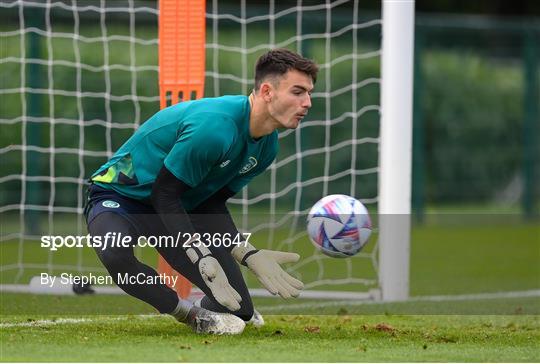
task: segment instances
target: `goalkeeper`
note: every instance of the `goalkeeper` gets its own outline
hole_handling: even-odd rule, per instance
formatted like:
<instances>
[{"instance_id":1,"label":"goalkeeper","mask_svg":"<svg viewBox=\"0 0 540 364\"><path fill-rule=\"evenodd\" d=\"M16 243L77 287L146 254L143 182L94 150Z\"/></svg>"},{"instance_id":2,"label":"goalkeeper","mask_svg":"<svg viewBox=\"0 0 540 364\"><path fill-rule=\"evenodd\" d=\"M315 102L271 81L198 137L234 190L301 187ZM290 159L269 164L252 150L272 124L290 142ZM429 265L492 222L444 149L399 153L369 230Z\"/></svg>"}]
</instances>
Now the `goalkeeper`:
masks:
<instances>
[{"instance_id":1,"label":"goalkeeper","mask_svg":"<svg viewBox=\"0 0 540 364\"><path fill-rule=\"evenodd\" d=\"M195 238L195 233L226 234L233 238L239 234L226 206L226 202L272 163L278 151L278 128L295 129L311 107L311 94L318 70L314 62L286 49L275 49L261 56L256 63L254 88L250 96L227 96L183 102L161 110L145 122L91 178L88 202L85 210L89 233L96 237L113 232L132 237L131 242L136 243L138 237L162 234L175 237L179 233L192 238L176 247L158 245L157 250L170 265L204 292L205 296L195 304L177 297L176 292L164 284L127 284L118 278L127 275L134 276L159 277L155 270L139 261L134 255L133 246L114 246L96 250L99 258L115 281L125 292L152 305L161 313L166 313L191 326L196 332L215 333L241 333L246 321L263 318L255 312L238 264L246 265L268 291L286 298L298 296L303 284L283 270L279 264L299 261L298 254L257 249L246 241L229 247L214 244L207 247Z\"/></svg>"}]
</instances>

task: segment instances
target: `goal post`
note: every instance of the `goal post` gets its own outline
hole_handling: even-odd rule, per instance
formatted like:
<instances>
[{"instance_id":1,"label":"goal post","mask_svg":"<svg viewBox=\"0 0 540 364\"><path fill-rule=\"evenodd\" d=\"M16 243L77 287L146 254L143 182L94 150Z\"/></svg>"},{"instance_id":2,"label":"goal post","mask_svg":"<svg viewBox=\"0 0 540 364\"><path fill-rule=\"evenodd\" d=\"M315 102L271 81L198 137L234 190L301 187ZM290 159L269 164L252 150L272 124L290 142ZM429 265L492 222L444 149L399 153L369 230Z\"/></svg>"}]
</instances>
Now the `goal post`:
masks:
<instances>
[{"instance_id":1,"label":"goal post","mask_svg":"<svg viewBox=\"0 0 540 364\"><path fill-rule=\"evenodd\" d=\"M414 48L414 0L384 0L382 12L381 104L379 195L379 235L380 257L379 276L382 299L387 301L406 300L409 294L410 219L411 205L412 149L413 56Z\"/></svg>"}]
</instances>

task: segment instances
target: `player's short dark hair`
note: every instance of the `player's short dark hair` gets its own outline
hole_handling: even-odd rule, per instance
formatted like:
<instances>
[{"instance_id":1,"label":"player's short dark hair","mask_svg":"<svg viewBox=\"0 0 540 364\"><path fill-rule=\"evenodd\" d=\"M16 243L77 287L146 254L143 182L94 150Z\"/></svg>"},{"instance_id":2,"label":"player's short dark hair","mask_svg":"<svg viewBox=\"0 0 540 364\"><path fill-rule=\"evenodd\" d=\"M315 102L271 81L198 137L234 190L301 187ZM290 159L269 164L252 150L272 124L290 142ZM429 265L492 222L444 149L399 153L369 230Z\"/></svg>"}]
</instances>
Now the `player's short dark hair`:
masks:
<instances>
[{"instance_id":1,"label":"player's short dark hair","mask_svg":"<svg viewBox=\"0 0 540 364\"><path fill-rule=\"evenodd\" d=\"M258 90L263 82L267 77L278 76L282 76L290 70L296 70L304 73L311 77L314 84L316 81L318 67L315 62L287 49L279 48L270 51L262 55L258 60L255 67L255 84L254 89Z\"/></svg>"}]
</instances>

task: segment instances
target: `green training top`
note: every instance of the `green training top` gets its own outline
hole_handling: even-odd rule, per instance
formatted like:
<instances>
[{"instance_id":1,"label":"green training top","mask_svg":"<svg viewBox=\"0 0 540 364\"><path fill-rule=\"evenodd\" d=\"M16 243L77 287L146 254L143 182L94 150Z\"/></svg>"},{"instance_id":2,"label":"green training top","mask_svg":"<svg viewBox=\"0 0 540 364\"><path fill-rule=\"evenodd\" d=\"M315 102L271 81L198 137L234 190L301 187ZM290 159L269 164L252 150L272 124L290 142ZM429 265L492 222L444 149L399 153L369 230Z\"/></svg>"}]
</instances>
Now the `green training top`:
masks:
<instances>
[{"instance_id":1,"label":"green training top","mask_svg":"<svg viewBox=\"0 0 540 364\"><path fill-rule=\"evenodd\" d=\"M92 175L91 180L101 187L115 191L122 195L149 203L152 185L164 164L170 172L192 188L183 195L181 201L187 211L191 210L226 185L232 192L238 192L253 178L264 171L274 160L278 151L277 130L255 141L249 134L250 103L247 96L224 96L216 98L205 98L193 101L182 102L159 111L144 123L119 149L107 163L102 166Z\"/></svg>"}]
</instances>

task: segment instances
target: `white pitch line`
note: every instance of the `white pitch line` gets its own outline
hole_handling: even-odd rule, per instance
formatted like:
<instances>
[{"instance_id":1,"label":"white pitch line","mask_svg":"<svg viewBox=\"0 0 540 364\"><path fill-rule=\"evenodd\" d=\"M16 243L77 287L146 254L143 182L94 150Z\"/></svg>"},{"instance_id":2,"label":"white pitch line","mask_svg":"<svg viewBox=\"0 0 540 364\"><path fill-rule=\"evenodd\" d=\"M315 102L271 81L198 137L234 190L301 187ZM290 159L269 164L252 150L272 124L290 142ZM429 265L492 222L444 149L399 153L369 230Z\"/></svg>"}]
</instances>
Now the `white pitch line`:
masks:
<instances>
[{"instance_id":1,"label":"white pitch line","mask_svg":"<svg viewBox=\"0 0 540 364\"><path fill-rule=\"evenodd\" d=\"M84 322L93 321L88 319L73 319L65 318L67 319L47 320L38 320L26 322L10 323L0 323L0 328L19 327L25 327L46 326L50 326L62 324L76 324Z\"/></svg>"},{"instance_id":2,"label":"white pitch line","mask_svg":"<svg viewBox=\"0 0 540 364\"><path fill-rule=\"evenodd\" d=\"M0 328L23 327L36 327L49 326L69 324L75 324L95 322L120 321L134 318L131 316L121 316L119 317L95 318L62 318L51 320L38 320L26 322L4 323L0 323ZM159 318L168 317L167 315L150 314L146 315L137 315L134 317L143 319L154 318Z\"/></svg>"},{"instance_id":3,"label":"white pitch line","mask_svg":"<svg viewBox=\"0 0 540 364\"><path fill-rule=\"evenodd\" d=\"M380 305L394 303L423 302L465 301L488 299L513 298L540 297L540 290L529 290L527 291L497 292L493 293L466 294L460 295L449 295L427 296L422 296L412 297L407 300L390 302L378 301L358 301L348 300L330 301L318 303L311 303L271 306L260 306L257 309L265 313L288 310L312 308L319 308L339 306Z\"/></svg>"}]
</instances>

